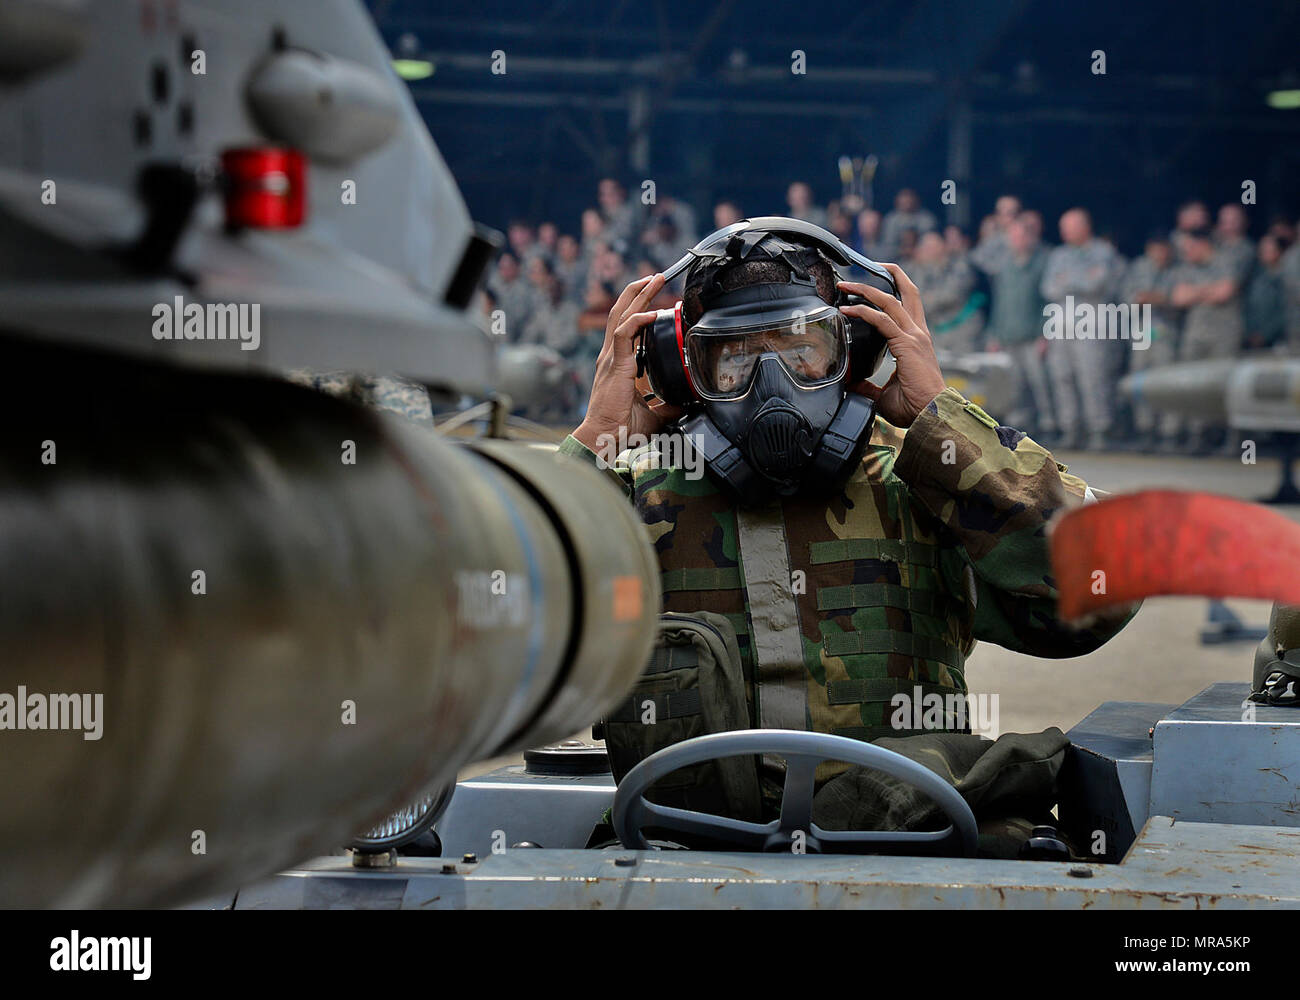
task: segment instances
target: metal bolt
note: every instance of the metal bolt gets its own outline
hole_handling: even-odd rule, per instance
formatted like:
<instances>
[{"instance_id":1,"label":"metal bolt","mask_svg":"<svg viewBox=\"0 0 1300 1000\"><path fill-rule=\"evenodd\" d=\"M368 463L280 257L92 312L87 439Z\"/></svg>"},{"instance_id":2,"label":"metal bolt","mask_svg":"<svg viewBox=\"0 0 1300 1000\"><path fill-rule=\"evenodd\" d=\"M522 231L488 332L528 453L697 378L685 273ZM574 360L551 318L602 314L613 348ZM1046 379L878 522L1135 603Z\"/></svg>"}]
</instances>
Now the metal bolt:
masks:
<instances>
[{"instance_id":1,"label":"metal bolt","mask_svg":"<svg viewBox=\"0 0 1300 1000\"><path fill-rule=\"evenodd\" d=\"M455 874L457 870L455 864L451 863L444 863L440 871L444 874Z\"/></svg>"},{"instance_id":2,"label":"metal bolt","mask_svg":"<svg viewBox=\"0 0 1300 1000\"><path fill-rule=\"evenodd\" d=\"M617 866L624 867L634 866L636 863L636 858L633 856L620 856L615 858L614 864Z\"/></svg>"},{"instance_id":3,"label":"metal bolt","mask_svg":"<svg viewBox=\"0 0 1300 1000\"><path fill-rule=\"evenodd\" d=\"M1084 878L1091 878L1094 874L1093 869L1086 865L1080 864L1070 865L1068 870L1068 874L1073 877Z\"/></svg>"},{"instance_id":4,"label":"metal bolt","mask_svg":"<svg viewBox=\"0 0 1300 1000\"><path fill-rule=\"evenodd\" d=\"M473 864L477 863L477 855L472 852L466 852L462 858L462 862L466 864Z\"/></svg>"}]
</instances>

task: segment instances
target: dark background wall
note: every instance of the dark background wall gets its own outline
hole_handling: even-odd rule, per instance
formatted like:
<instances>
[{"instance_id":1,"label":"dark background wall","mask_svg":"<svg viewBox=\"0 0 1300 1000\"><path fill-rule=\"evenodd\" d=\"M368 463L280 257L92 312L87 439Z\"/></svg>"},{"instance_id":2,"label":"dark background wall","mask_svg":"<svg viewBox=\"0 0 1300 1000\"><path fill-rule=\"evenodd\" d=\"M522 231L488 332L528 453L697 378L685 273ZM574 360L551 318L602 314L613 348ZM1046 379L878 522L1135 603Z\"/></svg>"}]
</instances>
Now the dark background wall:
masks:
<instances>
[{"instance_id":1,"label":"dark background wall","mask_svg":"<svg viewBox=\"0 0 1300 1000\"><path fill-rule=\"evenodd\" d=\"M433 62L434 73L411 89L476 218L501 228L514 216L553 220L572 233L601 176L614 175L635 190L644 178L695 207L704 230L716 199L734 197L747 214L781 213L787 183L806 179L822 204L839 195L838 156L875 154L881 160L874 186L877 207L888 207L900 186L916 187L932 212L973 228L1000 192L1014 192L1045 213L1051 237L1060 211L1080 203L1130 252L1151 228L1168 228L1176 204L1194 196L1216 205L1239 198L1243 179L1259 186L1251 227L1257 234L1274 214L1300 213L1300 110L1274 110L1265 103L1269 91L1300 87L1300 4L1294 0L1192 0L1188 2L1001 0L974 2L789 3L763 0L709 4L664 0L545 0L535 3L367 0L393 52ZM940 204L940 183L957 180L958 206ZM794 49L806 53L806 74L790 72ZM491 73L492 51L505 52L506 73ZM1105 51L1106 75L1090 71L1096 49Z\"/></svg>"}]
</instances>

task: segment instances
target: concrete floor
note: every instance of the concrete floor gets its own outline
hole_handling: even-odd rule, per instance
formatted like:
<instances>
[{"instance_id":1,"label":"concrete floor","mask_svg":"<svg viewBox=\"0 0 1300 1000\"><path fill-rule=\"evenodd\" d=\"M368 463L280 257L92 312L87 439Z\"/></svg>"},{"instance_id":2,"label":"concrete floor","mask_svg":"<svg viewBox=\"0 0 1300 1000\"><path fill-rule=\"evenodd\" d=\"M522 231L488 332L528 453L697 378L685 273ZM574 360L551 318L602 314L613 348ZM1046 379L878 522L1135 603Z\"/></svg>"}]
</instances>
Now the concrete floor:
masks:
<instances>
[{"instance_id":1,"label":"concrete floor","mask_svg":"<svg viewBox=\"0 0 1300 1000\"><path fill-rule=\"evenodd\" d=\"M1054 725L1067 730L1103 701L1116 700L1181 703L1216 681L1250 681L1255 642L1202 645L1199 634L1207 625L1208 599L1165 596L1148 600L1127 628L1095 653L1068 660L1047 660L1015 653L981 642L967 663L966 676L972 694L997 694L997 732L1035 732ZM1278 463L1266 458L1251 466L1231 458L1064 452L1056 457L1095 489L1118 493L1156 487L1205 491L1251 500L1272 494L1280 477ZM1270 605L1268 601L1234 600L1225 603L1248 625L1266 626ZM461 772L465 778L523 758L513 757L481 762ZM1300 521L1300 507L1272 508ZM590 742L590 729L574 735Z\"/></svg>"}]
</instances>

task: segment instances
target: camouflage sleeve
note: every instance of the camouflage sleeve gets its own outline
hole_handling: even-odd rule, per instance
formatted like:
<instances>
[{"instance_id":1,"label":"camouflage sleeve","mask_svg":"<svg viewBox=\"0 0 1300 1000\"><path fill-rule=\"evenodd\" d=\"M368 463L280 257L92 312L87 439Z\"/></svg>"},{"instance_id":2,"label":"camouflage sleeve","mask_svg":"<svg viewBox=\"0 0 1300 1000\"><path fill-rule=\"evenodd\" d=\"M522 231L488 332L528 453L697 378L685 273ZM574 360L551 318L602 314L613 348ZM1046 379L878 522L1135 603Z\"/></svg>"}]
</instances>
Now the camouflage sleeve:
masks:
<instances>
[{"instance_id":1,"label":"camouflage sleeve","mask_svg":"<svg viewBox=\"0 0 1300 1000\"><path fill-rule=\"evenodd\" d=\"M1066 292L1066 271L1065 262L1060 252L1061 248L1055 248L1048 255L1040 285L1040 292L1044 299L1051 303L1063 298Z\"/></svg>"},{"instance_id":2,"label":"camouflage sleeve","mask_svg":"<svg viewBox=\"0 0 1300 1000\"><path fill-rule=\"evenodd\" d=\"M907 483L913 498L958 544L943 562L944 574L952 594L967 594L974 602L973 637L1035 656L1057 658L1080 655L1099 647L1123 627L1137 608L1131 608L1082 628L1067 627L1057 616L1057 591L1051 572L1046 526L1056 511L1081 505L1092 496L1087 484L1054 460L1050 453L1020 431L1000 425L950 387L934 399L906 432L895 471Z\"/></svg>"},{"instance_id":3,"label":"camouflage sleeve","mask_svg":"<svg viewBox=\"0 0 1300 1000\"><path fill-rule=\"evenodd\" d=\"M558 447L557 452L591 464L600 470L628 496L631 497L632 483L631 471L621 455L609 462L569 434Z\"/></svg>"}]
</instances>

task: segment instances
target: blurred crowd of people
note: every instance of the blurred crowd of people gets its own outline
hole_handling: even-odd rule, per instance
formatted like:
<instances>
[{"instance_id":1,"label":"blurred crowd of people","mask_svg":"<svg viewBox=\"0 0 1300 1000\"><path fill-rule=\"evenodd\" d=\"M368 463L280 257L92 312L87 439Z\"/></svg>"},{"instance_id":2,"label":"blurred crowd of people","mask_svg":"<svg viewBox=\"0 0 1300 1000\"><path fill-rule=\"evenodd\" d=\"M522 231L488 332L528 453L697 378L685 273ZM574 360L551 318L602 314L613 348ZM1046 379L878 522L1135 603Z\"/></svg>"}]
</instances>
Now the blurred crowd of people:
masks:
<instances>
[{"instance_id":1,"label":"blurred crowd of people","mask_svg":"<svg viewBox=\"0 0 1300 1000\"><path fill-rule=\"evenodd\" d=\"M1082 207L1067 211L1048 234L1042 215L1010 194L999 197L973 239L957 225L943 226L912 188L898 192L891 210L883 213L850 196L820 207L809 185L798 180L787 187L785 214L825 227L872 260L898 262L918 286L937 349L956 353L1007 352L1019 378L1019 403L997 417L1057 447L1109 448L1123 442L1145 449L1195 452L1231 445L1220 428L1183 421L1124 402L1116 387L1122 375L1182 361L1241 356L1252 351L1300 354L1300 247L1292 221L1273 218L1255 241L1247 208L1232 201L1213 213L1201 200L1181 205L1170 231L1151 234L1139 256L1128 261ZM483 308L510 343L538 345L573 371L572 388L559 409L580 409L591 381L609 310L627 281L667 268L701 237L693 209L674 197L636 198L615 178L599 181L596 205L584 210L576 236L552 222L513 221L484 291ZM1138 337L1052 336L1044 316L1050 302L1075 311L1112 305L1149 307L1150 326ZM714 205L710 231L746 217L738 203L726 199ZM651 307L668 309L681 296L680 276Z\"/></svg>"}]
</instances>

